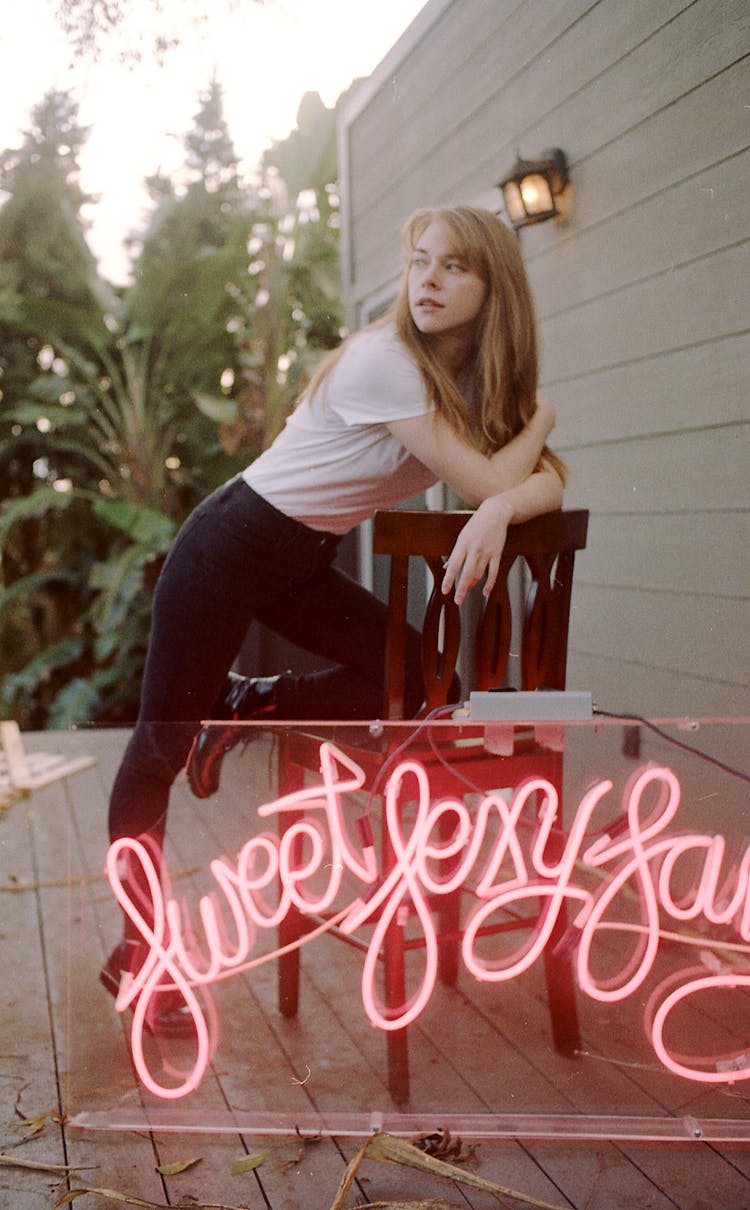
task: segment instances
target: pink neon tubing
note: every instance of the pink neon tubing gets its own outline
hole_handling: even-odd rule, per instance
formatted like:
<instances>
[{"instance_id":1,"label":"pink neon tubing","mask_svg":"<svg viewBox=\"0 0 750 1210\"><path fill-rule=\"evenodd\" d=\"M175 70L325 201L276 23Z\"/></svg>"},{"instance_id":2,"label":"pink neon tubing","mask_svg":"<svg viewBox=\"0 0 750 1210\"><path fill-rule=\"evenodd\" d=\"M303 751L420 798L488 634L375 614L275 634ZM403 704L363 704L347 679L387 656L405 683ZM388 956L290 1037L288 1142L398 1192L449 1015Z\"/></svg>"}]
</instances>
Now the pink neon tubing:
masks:
<instances>
[{"instance_id":1,"label":"pink neon tubing","mask_svg":"<svg viewBox=\"0 0 750 1210\"><path fill-rule=\"evenodd\" d=\"M427 771L418 761L405 760L394 769L386 784L384 818L395 864L372 891L378 872L373 848L354 846L345 827L346 795L363 788L364 771L330 743L320 747L321 784L290 793L257 809L260 817L314 811L317 818L294 818L280 838L267 833L249 839L233 863L222 857L209 862L217 890L199 899L198 914L205 940L205 956L185 943L189 912L164 892L148 849L134 838L114 842L107 855L107 872L116 899L148 946L142 967L116 997L119 1012L133 1005L132 1057L144 1086L163 1099L183 1097L198 1086L211 1056L210 1032L194 989L277 956L279 951L248 962L258 931L278 927L292 905L304 913L323 913L334 904L346 869L371 891L335 913L342 931L350 934L370 920L375 925L362 969L362 1002L369 1021L384 1031L400 1029L416 1020L432 996L437 974L438 937L427 896L454 894L474 872L492 821L498 829L474 890L478 901L464 928L462 951L465 967L477 980L498 982L517 976L539 958L566 899L577 904L577 978L582 991L594 1000L616 1002L636 993L653 967L662 936L661 915L734 925L741 940L750 942L750 846L719 883L727 846L723 836L664 836L680 805L680 784L671 769L649 765L629 778L623 797L628 833L584 844L594 812L614 786L608 779L594 783L582 798L569 827L562 852L551 860L547 851L559 808L556 790L546 779L532 778L518 786L509 805L503 796L487 794L473 814L460 799L432 802ZM197 1051L193 1069L178 1086L166 1087L151 1074L143 1050L143 1034L149 1003L157 989L178 988L195 1022ZM655 1012L651 998L644 1026L663 1065L677 1074L700 1082L729 1083L749 1077L750 1062L740 1053L716 1071L697 1070L668 1050L663 1035L671 1011L691 995L713 988L750 988L750 974L739 971L693 979L669 993ZM417 916L424 941L424 967L416 991L404 1006L382 1006L376 992L376 967L388 927L405 913ZM530 897L545 902L536 926L514 953L488 961L475 952L478 930L493 914ZM615 976L597 981L590 967L597 934L614 931L637 935L636 947ZM141 864L151 900L153 926L131 898L120 871L125 856ZM628 924L605 918L627 883L638 886L641 923ZM671 885L682 856L703 854L702 872L689 895L676 896ZM518 838L522 815L528 806L535 806L534 831L528 859ZM580 866L608 872L595 895L574 880ZM416 785L416 815L407 832L401 806L406 779ZM331 871L322 889L313 894L305 887L326 865ZM440 823L454 815L455 825L448 840L440 837ZM275 907L264 896L276 883L282 887ZM687 969L666 981L663 988L695 972ZM500 879L500 871L509 861L511 876Z\"/></svg>"}]
</instances>

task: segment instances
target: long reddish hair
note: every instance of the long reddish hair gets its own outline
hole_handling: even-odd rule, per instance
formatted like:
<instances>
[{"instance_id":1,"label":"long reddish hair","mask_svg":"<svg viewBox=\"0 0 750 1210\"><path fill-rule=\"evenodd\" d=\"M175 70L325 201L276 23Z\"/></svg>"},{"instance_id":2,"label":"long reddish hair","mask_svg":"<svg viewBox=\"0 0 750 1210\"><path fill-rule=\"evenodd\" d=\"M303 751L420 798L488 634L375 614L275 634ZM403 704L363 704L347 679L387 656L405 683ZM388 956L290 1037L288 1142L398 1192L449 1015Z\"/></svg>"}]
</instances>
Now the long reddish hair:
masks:
<instances>
[{"instance_id":1,"label":"long reddish hair","mask_svg":"<svg viewBox=\"0 0 750 1210\"><path fill-rule=\"evenodd\" d=\"M535 411L538 376L538 351L536 313L532 294L516 236L493 212L469 206L418 209L405 223L402 232L405 267L396 300L390 310L370 327L395 322L397 334L422 374L428 398L453 428L488 454L503 446L525 426ZM466 401L454 378L437 357L430 337L420 332L412 319L408 301L408 272L412 254L427 227L436 220L445 224L453 237L453 252L486 283L487 295L478 319L469 368L473 377L474 415L478 417L478 426L473 426ZM342 353L340 348L320 366L307 391L316 391ZM564 463L545 447L541 461L555 469L564 482L566 474Z\"/></svg>"}]
</instances>

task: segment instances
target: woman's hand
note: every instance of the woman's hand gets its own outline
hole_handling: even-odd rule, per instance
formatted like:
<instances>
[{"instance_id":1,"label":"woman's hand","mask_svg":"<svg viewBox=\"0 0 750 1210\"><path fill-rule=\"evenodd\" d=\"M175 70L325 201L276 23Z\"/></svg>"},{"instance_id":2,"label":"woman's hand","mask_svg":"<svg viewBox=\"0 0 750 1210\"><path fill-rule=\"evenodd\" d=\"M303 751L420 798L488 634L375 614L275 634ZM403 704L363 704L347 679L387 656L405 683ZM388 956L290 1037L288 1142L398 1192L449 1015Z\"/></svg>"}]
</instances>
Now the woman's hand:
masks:
<instances>
[{"instance_id":1,"label":"woman's hand","mask_svg":"<svg viewBox=\"0 0 750 1210\"><path fill-rule=\"evenodd\" d=\"M454 600L460 605L470 589L486 574L486 579L483 594L488 597L495 584L506 539L507 528L514 516L513 504L501 494L486 499L476 510L463 528L447 561L441 589L447 595L455 585Z\"/></svg>"},{"instance_id":2,"label":"woman's hand","mask_svg":"<svg viewBox=\"0 0 750 1210\"><path fill-rule=\"evenodd\" d=\"M446 595L455 585L455 602L460 605L470 588L486 574L484 595L488 596L495 585L506 540L508 525L514 522L518 523L561 508L563 499L563 484L555 469L547 468L533 474L521 484L507 491L489 497L481 503L463 528L447 561L441 588Z\"/></svg>"}]
</instances>

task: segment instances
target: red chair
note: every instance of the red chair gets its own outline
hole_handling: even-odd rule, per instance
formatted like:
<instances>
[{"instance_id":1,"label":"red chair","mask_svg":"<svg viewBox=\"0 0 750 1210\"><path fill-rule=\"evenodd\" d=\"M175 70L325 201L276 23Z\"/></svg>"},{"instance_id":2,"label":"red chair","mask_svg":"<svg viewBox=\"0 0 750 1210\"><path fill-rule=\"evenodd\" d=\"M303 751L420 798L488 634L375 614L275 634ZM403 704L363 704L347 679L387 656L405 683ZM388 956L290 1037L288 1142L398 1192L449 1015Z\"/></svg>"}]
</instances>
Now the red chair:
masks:
<instances>
[{"instance_id":1,"label":"red chair","mask_svg":"<svg viewBox=\"0 0 750 1210\"><path fill-rule=\"evenodd\" d=\"M463 689L487 690L503 686L513 637L519 648L520 690L565 689L568 633L575 553L586 545L588 512L570 511L550 514L510 527L495 588L482 605L470 658L472 683ZM426 562L435 584L421 626L426 713L447 704L461 649L461 610L440 592L443 565L470 513L390 510L376 513L374 524L374 551L390 557L386 683L383 718L403 719L405 653L410 572ZM562 753L539 741L533 728L509 729L511 751L501 757L484 743L484 726L458 726L439 753L423 734L408 751L427 767L434 798L466 794L466 784L485 790L517 784L525 775L542 775L554 784L562 801ZM580 1048L574 984L570 960L556 948L568 924L560 917L543 955L553 1042L560 1053L571 1054ZM387 930L383 944L384 1004L395 1012L406 1002L406 956L416 942L407 938L402 924L394 922ZM443 895L435 906L439 946L439 976L448 986L456 982L461 931L461 894ZM280 792L301 788L306 770L317 771L320 734L289 731L280 745ZM386 1031L389 1087L395 1101L404 1102L409 1095L408 1028ZM299 1002L299 950L292 951L279 959L279 1007L284 1016L295 1016ZM356 740L351 753L374 784L392 745L387 728L382 739L368 746ZM319 923L294 909L280 928L279 945L285 946ZM520 562L524 569L515 587L523 598L523 618L513 619L511 570ZM491 933L536 926L540 917L515 918L483 930ZM395 858L386 835L383 842L382 867L386 874ZM559 824L550 841L561 846L565 840ZM280 827L289 827L294 818L286 814Z\"/></svg>"}]
</instances>

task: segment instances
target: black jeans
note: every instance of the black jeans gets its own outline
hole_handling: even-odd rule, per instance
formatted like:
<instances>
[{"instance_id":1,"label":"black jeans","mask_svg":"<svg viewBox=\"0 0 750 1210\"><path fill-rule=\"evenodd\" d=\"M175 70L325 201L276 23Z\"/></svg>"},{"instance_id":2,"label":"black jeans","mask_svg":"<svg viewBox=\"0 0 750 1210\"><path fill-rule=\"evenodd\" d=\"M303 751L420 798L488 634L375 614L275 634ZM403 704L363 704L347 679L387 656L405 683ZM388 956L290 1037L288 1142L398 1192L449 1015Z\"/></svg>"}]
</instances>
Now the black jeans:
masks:
<instances>
[{"instance_id":1,"label":"black jeans","mask_svg":"<svg viewBox=\"0 0 750 1210\"><path fill-rule=\"evenodd\" d=\"M146 834L161 839L172 781L183 766L200 720L208 718L254 617L290 641L336 664L322 672L283 679L279 716L291 720L376 718L382 714L386 624L386 605L339 570L331 567L340 540L334 535L318 532L282 514L237 476L215 492L193 511L178 535L163 568L155 594L150 642L143 682L140 714L112 790L109 824L111 839ZM418 635L409 633L407 663L408 713L416 713L423 699Z\"/></svg>"}]
</instances>

